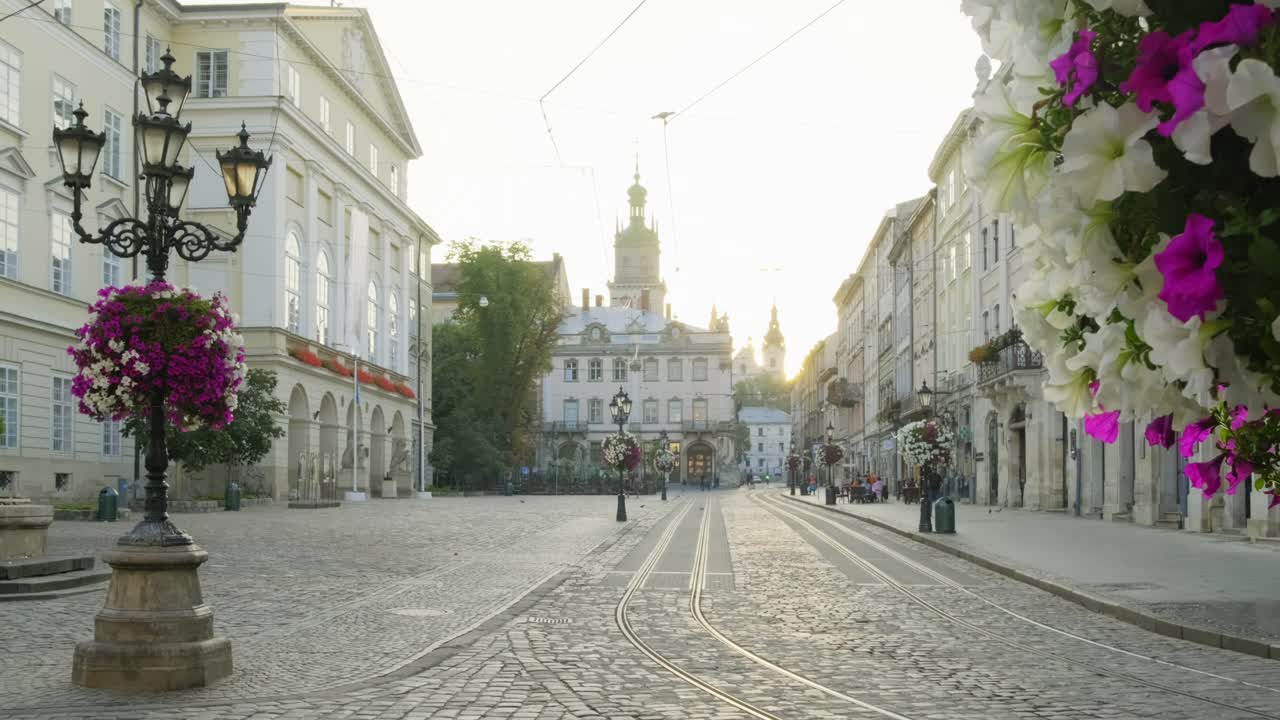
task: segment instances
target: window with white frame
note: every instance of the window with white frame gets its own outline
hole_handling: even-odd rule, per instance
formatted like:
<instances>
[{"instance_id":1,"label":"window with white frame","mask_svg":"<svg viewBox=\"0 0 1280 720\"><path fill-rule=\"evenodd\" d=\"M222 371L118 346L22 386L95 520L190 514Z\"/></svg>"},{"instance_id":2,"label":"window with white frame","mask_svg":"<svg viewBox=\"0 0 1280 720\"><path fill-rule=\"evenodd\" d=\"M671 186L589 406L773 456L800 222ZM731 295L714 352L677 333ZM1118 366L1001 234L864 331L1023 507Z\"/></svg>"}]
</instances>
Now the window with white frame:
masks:
<instances>
[{"instance_id":1,"label":"window with white frame","mask_svg":"<svg viewBox=\"0 0 1280 720\"><path fill-rule=\"evenodd\" d=\"M319 99L320 117L320 123L323 129L326 134L331 134L331 108L329 100L322 95Z\"/></svg>"},{"instance_id":2,"label":"window with white frame","mask_svg":"<svg viewBox=\"0 0 1280 720\"><path fill-rule=\"evenodd\" d=\"M104 49L107 55L118 62L120 58L121 12L115 5L108 1L104 3L104 13L103 17L104 27Z\"/></svg>"},{"instance_id":3,"label":"window with white frame","mask_svg":"<svg viewBox=\"0 0 1280 720\"><path fill-rule=\"evenodd\" d=\"M4 428L0 435L0 448L17 448L19 443L19 426L20 422L19 405L19 371L18 367L0 365L0 417L3 421Z\"/></svg>"},{"instance_id":4,"label":"window with white frame","mask_svg":"<svg viewBox=\"0 0 1280 720\"><path fill-rule=\"evenodd\" d=\"M564 382L578 382L578 372L579 368L577 359L566 359L564 362Z\"/></svg>"},{"instance_id":5,"label":"window with white frame","mask_svg":"<svg viewBox=\"0 0 1280 720\"><path fill-rule=\"evenodd\" d=\"M643 378L645 382L657 382L659 379L659 361L655 358L646 358L643 363Z\"/></svg>"},{"instance_id":6,"label":"window with white frame","mask_svg":"<svg viewBox=\"0 0 1280 720\"><path fill-rule=\"evenodd\" d=\"M667 377L668 381L683 381L683 361L679 358L670 358L667 364Z\"/></svg>"},{"instance_id":7,"label":"window with white frame","mask_svg":"<svg viewBox=\"0 0 1280 720\"><path fill-rule=\"evenodd\" d=\"M300 78L300 74L293 65L289 65L287 69L287 94L293 104L297 107L301 107Z\"/></svg>"},{"instance_id":8,"label":"window with white frame","mask_svg":"<svg viewBox=\"0 0 1280 720\"><path fill-rule=\"evenodd\" d=\"M679 399L670 399L668 402L668 415L667 419L668 423L682 423L682 401Z\"/></svg>"},{"instance_id":9,"label":"window with white frame","mask_svg":"<svg viewBox=\"0 0 1280 720\"><path fill-rule=\"evenodd\" d=\"M389 354L386 365L394 369L398 367L399 333L398 300L399 289L394 287L388 297L387 306L387 323L389 342Z\"/></svg>"},{"instance_id":10,"label":"window with white frame","mask_svg":"<svg viewBox=\"0 0 1280 720\"><path fill-rule=\"evenodd\" d=\"M708 417L707 411L708 407L707 400L703 398L698 398L693 401L693 422L706 424Z\"/></svg>"},{"instance_id":11,"label":"window with white frame","mask_svg":"<svg viewBox=\"0 0 1280 720\"><path fill-rule=\"evenodd\" d=\"M588 361L588 381L593 382L599 382L603 381L603 361L598 358L593 358Z\"/></svg>"},{"instance_id":12,"label":"window with white frame","mask_svg":"<svg viewBox=\"0 0 1280 720\"><path fill-rule=\"evenodd\" d=\"M50 451L55 452L66 453L72 451L74 409L71 390L72 386L72 377L53 375L51 379L51 410Z\"/></svg>"},{"instance_id":13,"label":"window with white frame","mask_svg":"<svg viewBox=\"0 0 1280 720\"><path fill-rule=\"evenodd\" d=\"M0 187L0 277L12 279L17 279L18 274L19 208L19 199L17 194L6 189Z\"/></svg>"},{"instance_id":14,"label":"window with white frame","mask_svg":"<svg viewBox=\"0 0 1280 720\"><path fill-rule=\"evenodd\" d=\"M647 424L655 424L660 422L659 417L659 409L658 400L650 399L643 402L643 422Z\"/></svg>"},{"instance_id":15,"label":"window with white frame","mask_svg":"<svg viewBox=\"0 0 1280 720\"><path fill-rule=\"evenodd\" d=\"M20 125L21 65L22 56L17 49L7 43L0 41L0 120L15 126Z\"/></svg>"},{"instance_id":16,"label":"window with white frame","mask_svg":"<svg viewBox=\"0 0 1280 720\"><path fill-rule=\"evenodd\" d=\"M353 124L349 121L347 121L345 127L345 149L348 154L349 155L354 157L355 139L355 129Z\"/></svg>"},{"instance_id":17,"label":"window with white frame","mask_svg":"<svg viewBox=\"0 0 1280 720\"><path fill-rule=\"evenodd\" d=\"M50 230L51 238L50 289L56 293L69 295L71 291L71 249L73 228L69 216L54 211L51 216Z\"/></svg>"},{"instance_id":18,"label":"window with white frame","mask_svg":"<svg viewBox=\"0 0 1280 720\"><path fill-rule=\"evenodd\" d=\"M395 196L399 197L399 175L398 166L392 164L389 170L389 182L391 191Z\"/></svg>"},{"instance_id":19,"label":"window with white frame","mask_svg":"<svg viewBox=\"0 0 1280 720\"><path fill-rule=\"evenodd\" d=\"M692 381L706 381L708 378L708 361L704 358L695 358L692 363Z\"/></svg>"},{"instance_id":20,"label":"window with white frame","mask_svg":"<svg viewBox=\"0 0 1280 720\"><path fill-rule=\"evenodd\" d=\"M379 156L378 146L370 144L369 149L369 168L376 178L378 174Z\"/></svg>"},{"instance_id":21,"label":"window with white frame","mask_svg":"<svg viewBox=\"0 0 1280 720\"><path fill-rule=\"evenodd\" d=\"M122 279L122 267L121 258L104 247L103 252L103 265L102 282L105 287L120 287Z\"/></svg>"},{"instance_id":22,"label":"window with white frame","mask_svg":"<svg viewBox=\"0 0 1280 720\"><path fill-rule=\"evenodd\" d=\"M145 44L144 67L147 72L155 72L163 68L161 58L164 52L159 39L149 34L145 35Z\"/></svg>"},{"instance_id":23,"label":"window with white frame","mask_svg":"<svg viewBox=\"0 0 1280 720\"><path fill-rule=\"evenodd\" d=\"M330 322L329 318L331 289L333 281L327 252L322 249L317 255L316 278L316 303L315 336L316 341L325 345L329 344L329 332Z\"/></svg>"},{"instance_id":24,"label":"window with white frame","mask_svg":"<svg viewBox=\"0 0 1280 720\"><path fill-rule=\"evenodd\" d=\"M614 382L625 382L627 379L627 363L625 359L617 358L613 360L612 369L612 378Z\"/></svg>"},{"instance_id":25,"label":"window with white frame","mask_svg":"<svg viewBox=\"0 0 1280 720\"><path fill-rule=\"evenodd\" d=\"M589 423L598 424L603 423L603 410L604 404L602 399L595 398L589 401Z\"/></svg>"},{"instance_id":26,"label":"window with white frame","mask_svg":"<svg viewBox=\"0 0 1280 720\"><path fill-rule=\"evenodd\" d=\"M301 290L302 257L300 243L298 236L295 232L290 231L286 237L285 258L285 281L284 286L286 318L286 329L294 333L299 332L300 324Z\"/></svg>"},{"instance_id":27,"label":"window with white frame","mask_svg":"<svg viewBox=\"0 0 1280 720\"><path fill-rule=\"evenodd\" d=\"M367 326L367 349L369 361L377 362L378 320L380 310L378 286L376 280L371 280L368 285L367 294L366 322Z\"/></svg>"},{"instance_id":28,"label":"window with white frame","mask_svg":"<svg viewBox=\"0 0 1280 720\"><path fill-rule=\"evenodd\" d=\"M122 160L122 143L123 139L122 128L122 116L112 110L106 109L103 116L104 124L103 130L105 137L105 144L103 148L102 167L102 173L118 180L123 179Z\"/></svg>"},{"instance_id":29,"label":"window with white frame","mask_svg":"<svg viewBox=\"0 0 1280 720\"><path fill-rule=\"evenodd\" d=\"M121 453L122 437L122 426L120 421L108 419L101 423L102 435L102 455L107 456L119 456Z\"/></svg>"},{"instance_id":30,"label":"window with white frame","mask_svg":"<svg viewBox=\"0 0 1280 720\"><path fill-rule=\"evenodd\" d=\"M54 75L52 88L53 100L53 120L56 127L64 129L76 124L74 117L76 86L60 76Z\"/></svg>"},{"instance_id":31,"label":"window with white frame","mask_svg":"<svg viewBox=\"0 0 1280 720\"><path fill-rule=\"evenodd\" d=\"M229 77L228 50L208 50L196 52L195 97L206 98L225 97L228 91Z\"/></svg>"},{"instance_id":32,"label":"window with white frame","mask_svg":"<svg viewBox=\"0 0 1280 720\"><path fill-rule=\"evenodd\" d=\"M54 0L51 11L56 21L64 25L70 26L72 22L72 0Z\"/></svg>"},{"instance_id":33,"label":"window with white frame","mask_svg":"<svg viewBox=\"0 0 1280 720\"><path fill-rule=\"evenodd\" d=\"M563 403L563 416L565 424L576 425L579 421L579 405L577 400L565 400Z\"/></svg>"}]
</instances>

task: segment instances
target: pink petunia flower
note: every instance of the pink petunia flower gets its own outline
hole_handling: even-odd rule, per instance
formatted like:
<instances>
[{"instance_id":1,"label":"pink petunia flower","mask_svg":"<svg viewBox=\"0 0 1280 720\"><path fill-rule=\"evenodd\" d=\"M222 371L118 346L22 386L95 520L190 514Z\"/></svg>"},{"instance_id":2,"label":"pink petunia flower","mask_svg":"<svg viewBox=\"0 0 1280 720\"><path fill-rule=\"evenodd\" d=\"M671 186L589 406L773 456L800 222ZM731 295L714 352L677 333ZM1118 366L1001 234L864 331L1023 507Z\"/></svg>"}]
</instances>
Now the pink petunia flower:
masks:
<instances>
[{"instance_id":1,"label":"pink petunia flower","mask_svg":"<svg viewBox=\"0 0 1280 720\"><path fill-rule=\"evenodd\" d=\"M1185 459L1193 456L1200 443L1209 437L1216 422L1211 416L1189 425L1184 428L1179 444L1180 453Z\"/></svg>"},{"instance_id":2,"label":"pink petunia flower","mask_svg":"<svg viewBox=\"0 0 1280 720\"><path fill-rule=\"evenodd\" d=\"M1193 317L1204 318L1207 313L1213 310L1225 295L1217 280L1216 270L1223 262L1225 251L1213 231L1214 221L1202 215L1192 213L1188 218L1183 233L1173 238L1167 248L1154 256L1154 262L1164 278L1164 285L1157 297L1166 302L1170 314L1183 323Z\"/></svg>"},{"instance_id":3,"label":"pink petunia flower","mask_svg":"<svg viewBox=\"0 0 1280 720\"><path fill-rule=\"evenodd\" d=\"M1134 94L1139 108L1145 112L1151 112L1157 103L1174 106L1175 116L1159 126L1159 132L1166 137L1170 136L1180 123L1203 107L1205 88L1195 71L1193 61L1197 52L1192 45L1196 32L1191 30L1174 38L1162 30L1149 33L1140 40L1137 63L1128 80L1120 85L1121 91Z\"/></svg>"},{"instance_id":4,"label":"pink petunia flower","mask_svg":"<svg viewBox=\"0 0 1280 720\"><path fill-rule=\"evenodd\" d=\"M1156 419L1149 423L1144 434L1150 447L1159 445L1167 449L1173 446L1176 440L1173 425L1173 417L1171 414Z\"/></svg>"},{"instance_id":5,"label":"pink petunia flower","mask_svg":"<svg viewBox=\"0 0 1280 720\"><path fill-rule=\"evenodd\" d=\"M1274 14L1270 8L1260 4L1233 4L1223 18L1218 21L1201 23L1191 47L1195 55L1203 50L1218 45L1233 44L1243 46L1249 46L1256 43L1263 28L1274 20Z\"/></svg>"},{"instance_id":6,"label":"pink petunia flower","mask_svg":"<svg viewBox=\"0 0 1280 720\"><path fill-rule=\"evenodd\" d=\"M1074 105L1085 92L1096 83L1099 77L1098 61L1091 48L1098 33L1086 29L1079 31L1077 38L1068 51L1052 61L1050 65L1059 84L1069 87L1063 99L1064 103L1069 106Z\"/></svg>"},{"instance_id":7,"label":"pink petunia flower","mask_svg":"<svg viewBox=\"0 0 1280 720\"><path fill-rule=\"evenodd\" d=\"M1108 412L1104 411L1090 415L1086 415L1084 419L1085 433L1106 444L1113 444L1117 441L1119 433L1119 423L1120 411Z\"/></svg>"},{"instance_id":8,"label":"pink petunia flower","mask_svg":"<svg viewBox=\"0 0 1280 720\"><path fill-rule=\"evenodd\" d=\"M1265 492L1271 496L1268 505L1268 511L1280 504L1280 489L1272 488Z\"/></svg>"},{"instance_id":9,"label":"pink petunia flower","mask_svg":"<svg viewBox=\"0 0 1280 720\"><path fill-rule=\"evenodd\" d=\"M1202 489L1204 496L1208 497L1214 495L1221 488L1221 466L1227 455L1220 454L1213 459L1205 462L1187 464L1184 469L1184 473L1193 487Z\"/></svg>"},{"instance_id":10,"label":"pink petunia flower","mask_svg":"<svg viewBox=\"0 0 1280 720\"><path fill-rule=\"evenodd\" d=\"M1249 461L1237 454L1233 454L1228 458L1228 462L1231 468L1226 475L1228 483L1228 487L1226 491L1226 495L1234 495L1238 486L1252 474L1254 467Z\"/></svg>"}]
</instances>

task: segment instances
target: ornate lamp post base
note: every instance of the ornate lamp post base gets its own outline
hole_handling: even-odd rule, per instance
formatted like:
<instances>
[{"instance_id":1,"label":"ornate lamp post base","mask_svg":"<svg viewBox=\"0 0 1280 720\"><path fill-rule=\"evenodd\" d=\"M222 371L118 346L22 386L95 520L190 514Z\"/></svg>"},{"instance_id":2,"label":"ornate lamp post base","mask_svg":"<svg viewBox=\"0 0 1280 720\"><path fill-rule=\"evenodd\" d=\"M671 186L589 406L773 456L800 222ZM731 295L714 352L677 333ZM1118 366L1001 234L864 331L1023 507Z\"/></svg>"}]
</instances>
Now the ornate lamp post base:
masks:
<instances>
[{"instance_id":1,"label":"ornate lamp post base","mask_svg":"<svg viewBox=\"0 0 1280 720\"><path fill-rule=\"evenodd\" d=\"M113 571L104 607L95 618L95 639L78 643L73 658L73 683L87 687L138 690L175 690L210 685L232 673L231 641L213 635L213 612L203 601L197 570L209 554L195 545L122 544L102 555Z\"/></svg>"},{"instance_id":2,"label":"ornate lamp post base","mask_svg":"<svg viewBox=\"0 0 1280 720\"><path fill-rule=\"evenodd\" d=\"M829 485L825 488L825 505L836 505L836 499L837 497L836 488Z\"/></svg>"},{"instance_id":3,"label":"ornate lamp post base","mask_svg":"<svg viewBox=\"0 0 1280 720\"><path fill-rule=\"evenodd\" d=\"M627 521L627 517L625 501L625 493L619 493L617 497L617 504L616 521L621 522Z\"/></svg>"}]
</instances>

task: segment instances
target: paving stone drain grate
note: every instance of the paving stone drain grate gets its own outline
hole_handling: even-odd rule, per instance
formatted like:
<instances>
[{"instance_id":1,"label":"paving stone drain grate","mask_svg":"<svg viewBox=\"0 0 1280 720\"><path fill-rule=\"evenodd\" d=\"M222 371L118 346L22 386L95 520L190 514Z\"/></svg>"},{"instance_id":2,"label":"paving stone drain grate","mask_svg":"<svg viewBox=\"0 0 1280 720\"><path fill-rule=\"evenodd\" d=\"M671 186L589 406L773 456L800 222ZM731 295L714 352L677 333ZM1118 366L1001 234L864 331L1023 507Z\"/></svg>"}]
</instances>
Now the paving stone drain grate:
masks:
<instances>
[{"instance_id":1,"label":"paving stone drain grate","mask_svg":"<svg viewBox=\"0 0 1280 720\"><path fill-rule=\"evenodd\" d=\"M523 619L527 623L552 624L568 624L572 622L572 618L541 617L537 616L530 616Z\"/></svg>"}]
</instances>

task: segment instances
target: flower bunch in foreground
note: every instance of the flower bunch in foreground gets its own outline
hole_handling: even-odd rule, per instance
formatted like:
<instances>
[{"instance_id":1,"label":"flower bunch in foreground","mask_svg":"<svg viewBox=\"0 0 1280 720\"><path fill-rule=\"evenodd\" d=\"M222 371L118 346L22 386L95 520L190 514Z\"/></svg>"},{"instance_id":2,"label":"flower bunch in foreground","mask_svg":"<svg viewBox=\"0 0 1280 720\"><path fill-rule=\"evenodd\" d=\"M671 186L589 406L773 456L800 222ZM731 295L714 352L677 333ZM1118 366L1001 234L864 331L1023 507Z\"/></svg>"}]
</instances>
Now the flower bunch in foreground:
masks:
<instances>
[{"instance_id":1,"label":"flower bunch in foreground","mask_svg":"<svg viewBox=\"0 0 1280 720\"><path fill-rule=\"evenodd\" d=\"M1015 315L1027 341L1044 355L1049 374L1044 396L1102 442L1116 442L1121 421L1143 422L1149 442L1169 447L1176 436L1185 455L1192 458L1203 443L1215 460L1188 465L1187 476L1207 494L1232 491L1247 478L1273 494L1280 480L1276 453L1280 435L1280 288L1280 108L1280 20L1277 0L1181 3L1134 0L963 0L988 53L1003 64L1000 74L981 91L973 110L980 126L965 169L982 192L986 212L1008 212L1018 225L1028 278L1016 294Z\"/></svg>"},{"instance_id":2,"label":"flower bunch in foreground","mask_svg":"<svg viewBox=\"0 0 1280 720\"><path fill-rule=\"evenodd\" d=\"M603 459L607 465L616 469L630 470L639 465L642 455L641 449L634 435L626 432L607 436L602 447Z\"/></svg>"},{"instance_id":3,"label":"flower bunch in foreground","mask_svg":"<svg viewBox=\"0 0 1280 720\"><path fill-rule=\"evenodd\" d=\"M181 430L187 431L203 426L218 430L233 420L239 389L247 373L242 336L237 332L234 317L221 294L208 299L188 290L178 290L163 282L153 282L145 286L108 287L99 291L99 299L90 309L88 322L76 332L79 341L68 350L79 370L72 384L72 394L79 399L79 411L97 420L125 420L137 414L145 414L155 390L163 391L166 418Z\"/></svg>"}]
</instances>

